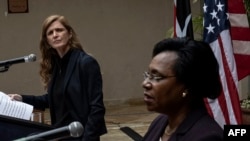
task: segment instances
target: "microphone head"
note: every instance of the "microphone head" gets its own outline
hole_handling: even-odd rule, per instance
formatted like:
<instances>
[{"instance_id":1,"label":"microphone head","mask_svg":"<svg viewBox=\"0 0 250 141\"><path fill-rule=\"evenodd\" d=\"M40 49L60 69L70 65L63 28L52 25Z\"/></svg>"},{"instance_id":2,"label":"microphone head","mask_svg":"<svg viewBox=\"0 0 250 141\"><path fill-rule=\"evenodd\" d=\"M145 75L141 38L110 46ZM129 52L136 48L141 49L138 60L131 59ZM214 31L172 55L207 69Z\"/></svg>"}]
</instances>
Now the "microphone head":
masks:
<instances>
[{"instance_id":1,"label":"microphone head","mask_svg":"<svg viewBox=\"0 0 250 141\"><path fill-rule=\"evenodd\" d=\"M36 55L34 54L30 54L28 57L27 63L28 62L32 62L36 61Z\"/></svg>"},{"instance_id":2,"label":"microphone head","mask_svg":"<svg viewBox=\"0 0 250 141\"><path fill-rule=\"evenodd\" d=\"M84 128L83 127L81 123L77 121L74 121L76 122L72 122L68 127L70 132L71 137L80 137L83 133Z\"/></svg>"}]
</instances>

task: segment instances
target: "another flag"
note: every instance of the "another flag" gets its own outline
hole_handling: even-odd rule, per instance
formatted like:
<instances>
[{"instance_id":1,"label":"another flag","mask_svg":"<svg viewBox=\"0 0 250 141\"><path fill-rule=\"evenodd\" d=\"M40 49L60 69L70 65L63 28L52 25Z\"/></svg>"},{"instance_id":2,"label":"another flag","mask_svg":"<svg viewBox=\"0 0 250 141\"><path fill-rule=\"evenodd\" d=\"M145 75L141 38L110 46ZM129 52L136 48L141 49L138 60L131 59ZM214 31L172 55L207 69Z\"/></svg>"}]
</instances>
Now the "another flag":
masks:
<instances>
[{"instance_id":1,"label":"another flag","mask_svg":"<svg viewBox=\"0 0 250 141\"><path fill-rule=\"evenodd\" d=\"M231 25L231 36L233 43L233 50L235 58L239 81L250 74L250 30L249 23L246 12L246 9L244 5L244 0L228 0L228 6L229 18ZM249 5L250 1L248 0Z\"/></svg>"},{"instance_id":2,"label":"another flag","mask_svg":"<svg viewBox=\"0 0 250 141\"><path fill-rule=\"evenodd\" d=\"M218 99L214 100L207 99L207 107L210 113L219 124L223 128L225 124L242 124L242 118L241 114L240 103L238 93L238 79L236 65L234 56L233 51L232 42L229 29L230 29L230 25L227 12L227 0L204 0L204 4L203 8L204 12L204 30L203 37L204 41L209 43L220 65L220 78L222 83L223 91Z\"/></svg>"},{"instance_id":3,"label":"another flag","mask_svg":"<svg viewBox=\"0 0 250 141\"><path fill-rule=\"evenodd\" d=\"M174 0L174 37L188 37L192 39L194 38L193 35L192 19L191 12L190 4L190 0Z\"/></svg>"}]
</instances>

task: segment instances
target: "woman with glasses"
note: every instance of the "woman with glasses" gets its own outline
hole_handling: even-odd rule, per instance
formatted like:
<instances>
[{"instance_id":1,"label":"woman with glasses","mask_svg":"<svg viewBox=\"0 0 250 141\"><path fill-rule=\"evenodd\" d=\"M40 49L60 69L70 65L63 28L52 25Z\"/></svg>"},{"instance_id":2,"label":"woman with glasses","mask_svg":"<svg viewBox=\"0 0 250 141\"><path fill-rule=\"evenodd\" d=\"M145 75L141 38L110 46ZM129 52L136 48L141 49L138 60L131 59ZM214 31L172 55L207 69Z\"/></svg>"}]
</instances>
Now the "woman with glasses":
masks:
<instances>
[{"instance_id":1,"label":"woman with glasses","mask_svg":"<svg viewBox=\"0 0 250 141\"><path fill-rule=\"evenodd\" d=\"M200 41L196 41L185 38L169 38L161 41L156 44L153 50L152 59L148 67L148 71L144 73L144 80L142 84L144 91L144 100L149 111L154 111L160 114L158 115L151 124L142 141L219 141L223 141L223 130L217 123L208 113L204 102L204 98L216 99L220 94L222 90L219 75L219 67L216 59L209 45Z\"/></svg>"}]
</instances>

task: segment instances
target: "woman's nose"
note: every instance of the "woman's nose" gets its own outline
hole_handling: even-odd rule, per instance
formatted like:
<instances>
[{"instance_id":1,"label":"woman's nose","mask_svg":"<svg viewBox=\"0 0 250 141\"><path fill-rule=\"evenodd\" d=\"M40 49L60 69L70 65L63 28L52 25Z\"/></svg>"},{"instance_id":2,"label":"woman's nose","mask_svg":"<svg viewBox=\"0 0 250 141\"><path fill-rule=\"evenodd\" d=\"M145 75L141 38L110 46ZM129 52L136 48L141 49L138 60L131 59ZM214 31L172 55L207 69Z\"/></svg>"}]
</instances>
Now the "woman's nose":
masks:
<instances>
[{"instance_id":1,"label":"woman's nose","mask_svg":"<svg viewBox=\"0 0 250 141\"><path fill-rule=\"evenodd\" d=\"M53 37L57 36L58 35L56 31L53 31Z\"/></svg>"},{"instance_id":2,"label":"woman's nose","mask_svg":"<svg viewBox=\"0 0 250 141\"><path fill-rule=\"evenodd\" d=\"M151 83L147 80L149 79L144 79L142 82L142 86L143 88L147 88L151 87Z\"/></svg>"}]
</instances>

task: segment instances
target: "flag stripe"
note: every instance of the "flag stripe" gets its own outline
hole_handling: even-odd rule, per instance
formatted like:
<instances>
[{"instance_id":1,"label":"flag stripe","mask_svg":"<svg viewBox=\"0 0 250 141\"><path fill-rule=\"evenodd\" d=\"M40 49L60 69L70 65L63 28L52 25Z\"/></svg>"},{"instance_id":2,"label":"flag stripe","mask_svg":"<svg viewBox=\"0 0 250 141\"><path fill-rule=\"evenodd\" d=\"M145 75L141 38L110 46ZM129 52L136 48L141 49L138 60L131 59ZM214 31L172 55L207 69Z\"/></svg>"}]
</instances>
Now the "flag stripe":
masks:
<instances>
[{"instance_id":1,"label":"flag stripe","mask_svg":"<svg viewBox=\"0 0 250 141\"><path fill-rule=\"evenodd\" d=\"M236 27L232 27L231 29L231 33L233 40L242 40L249 41L250 39L250 34L249 36L250 30L250 28Z\"/></svg>"},{"instance_id":2,"label":"flag stripe","mask_svg":"<svg viewBox=\"0 0 250 141\"><path fill-rule=\"evenodd\" d=\"M250 42L248 41L243 41L233 40L233 47L234 51L233 51L235 55L239 54L243 55L247 56L250 55ZM247 62L244 62L244 63L245 65L243 66L249 66L250 66L250 65L249 65L245 64ZM241 56L243 57L245 56Z\"/></svg>"},{"instance_id":3,"label":"flag stripe","mask_svg":"<svg viewBox=\"0 0 250 141\"><path fill-rule=\"evenodd\" d=\"M226 85L228 90L228 94L225 95L228 97L224 98L228 101L227 107L229 107L229 112L228 110L229 115L226 116L228 116L232 114L236 116L230 116L230 122L227 121L226 123L240 123L241 121L241 113L240 106L232 106L235 105L239 105L239 103L238 90L236 86L238 86L237 73L237 72L235 69L235 61L231 58L234 58L232 49L232 46L223 46L227 44L222 42L220 37L219 40L220 47L223 47L223 49L228 49L231 51L225 50L223 51L222 56L224 58L223 61L224 70L225 74L227 77L223 77L227 79L226 80L225 82L227 83ZM226 42L231 41L228 30L226 31L224 31L220 34L226 34L224 35L220 35L223 37L230 38L223 41ZM227 52L231 52L230 56L226 56L225 53ZM231 63L231 67L230 65ZM228 60L229 59L231 60Z\"/></svg>"},{"instance_id":4,"label":"flag stripe","mask_svg":"<svg viewBox=\"0 0 250 141\"><path fill-rule=\"evenodd\" d=\"M237 62L237 68L241 68L240 73L238 73L238 78L243 78L249 75L250 71L249 72L250 68L250 65L246 65L249 64L250 56L250 55L236 54L234 55L235 57L236 62L237 60L241 60Z\"/></svg>"},{"instance_id":5,"label":"flag stripe","mask_svg":"<svg viewBox=\"0 0 250 141\"><path fill-rule=\"evenodd\" d=\"M209 109L207 109L209 113L216 121L223 129L224 124L226 123L225 120L222 108L220 105L218 98L218 99L213 100L209 99L206 100L209 101L205 104L208 104L205 106Z\"/></svg>"},{"instance_id":6,"label":"flag stripe","mask_svg":"<svg viewBox=\"0 0 250 141\"><path fill-rule=\"evenodd\" d=\"M229 14L229 18L231 25L231 34L233 45L233 49L236 63L237 67L238 79L240 80L249 75L250 73L250 68L248 64L245 63L250 62L250 56L249 58L250 52L250 32L249 23L246 12L243 0L228 0L228 5L229 11L228 9Z\"/></svg>"},{"instance_id":7,"label":"flag stripe","mask_svg":"<svg viewBox=\"0 0 250 141\"><path fill-rule=\"evenodd\" d=\"M244 27L249 28L249 25L247 16L244 12L244 14L230 13L229 14L229 19L232 27Z\"/></svg>"},{"instance_id":8,"label":"flag stripe","mask_svg":"<svg viewBox=\"0 0 250 141\"><path fill-rule=\"evenodd\" d=\"M210 44L211 46L220 65L220 73L223 90L222 93L218 99L218 103L214 102L212 103L211 101L209 104L210 107L220 107L220 110L219 110L215 108L214 109L212 113L216 121L223 127L224 124L233 123L235 122L235 120L231 121L230 115L234 115L232 108L232 104L229 95L230 92L228 88L227 81L226 77L228 77L226 72L224 71L226 70L230 70L230 68L228 68L227 59L225 53L226 51L222 43L220 36L218 38L218 39ZM224 37L222 34L221 36ZM225 118L224 119L224 120L221 119ZM224 114L221 114L222 113Z\"/></svg>"},{"instance_id":9,"label":"flag stripe","mask_svg":"<svg viewBox=\"0 0 250 141\"><path fill-rule=\"evenodd\" d=\"M243 0L228 0L228 8L229 6L228 11L230 13L244 13L245 15L245 8L243 2Z\"/></svg>"},{"instance_id":10,"label":"flag stripe","mask_svg":"<svg viewBox=\"0 0 250 141\"><path fill-rule=\"evenodd\" d=\"M214 118L221 126L223 128L225 124L240 124L242 121L238 93L238 80L237 71L233 51L232 42L229 29L230 27L229 21L227 15L227 0L212 1L210 0L204 0L204 41L209 43L220 65L220 77L222 85L223 90L221 94L218 99L214 100L208 100L208 103L211 110ZM244 19L244 16L240 17Z\"/></svg>"}]
</instances>

